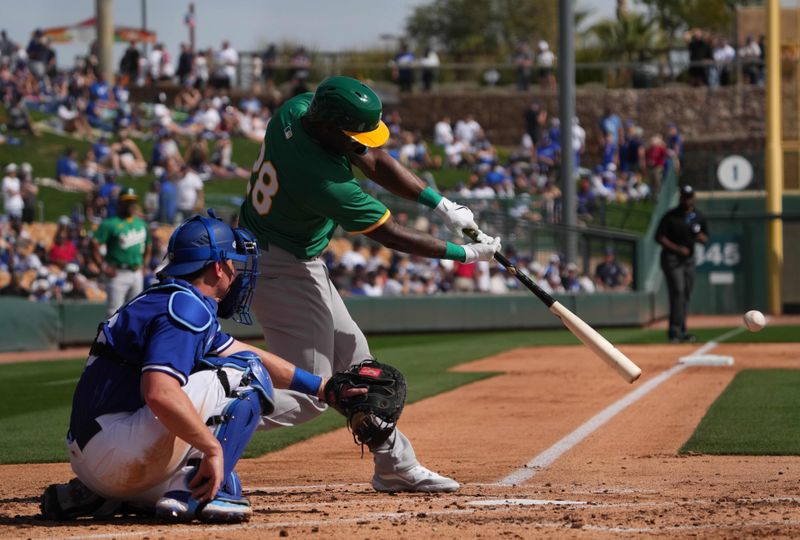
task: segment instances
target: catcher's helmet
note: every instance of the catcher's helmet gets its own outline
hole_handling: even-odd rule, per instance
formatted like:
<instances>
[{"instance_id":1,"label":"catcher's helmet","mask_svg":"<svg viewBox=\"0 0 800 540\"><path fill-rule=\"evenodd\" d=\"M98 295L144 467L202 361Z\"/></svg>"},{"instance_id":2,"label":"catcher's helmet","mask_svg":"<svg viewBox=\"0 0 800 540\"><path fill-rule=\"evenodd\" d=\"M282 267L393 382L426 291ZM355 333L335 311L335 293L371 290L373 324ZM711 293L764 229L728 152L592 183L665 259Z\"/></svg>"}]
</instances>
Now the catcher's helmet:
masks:
<instances>
[{"instance_id":1,"label":"catcher's helmet","mask_svg":"<svg viewBox=\"0 0 800 540\"><path fill-rule=\"evenodd\" d=\"M333 125L363 145L370 147L378 147L384 144L389 136L389 130L381 119L382 103L374 91L365 84L353 78L341 76L336 76L324 80L317 88L308 111L309 118L313 121Z\"/></svg>"},{"instance_id":2,"label":"catcher's helmet","mask_svg":"<svg viewBox=\"0 0 800 540\"><path fill-rule=\"evenodd\" d=\"M237 275L227 295L219 304L218 315L223 318L233 317L238 323L251 324L249 307L257 275L258 246L256 240L248 230L241 228L232 228L216 216L213 210L209 208L207 217L196 215L182 223L171 235L168 245L167 257L168 263L159 272L160 277L179 277L191 274L215 262L233 260L237 270Z\"/></svg>"}]
</instances>

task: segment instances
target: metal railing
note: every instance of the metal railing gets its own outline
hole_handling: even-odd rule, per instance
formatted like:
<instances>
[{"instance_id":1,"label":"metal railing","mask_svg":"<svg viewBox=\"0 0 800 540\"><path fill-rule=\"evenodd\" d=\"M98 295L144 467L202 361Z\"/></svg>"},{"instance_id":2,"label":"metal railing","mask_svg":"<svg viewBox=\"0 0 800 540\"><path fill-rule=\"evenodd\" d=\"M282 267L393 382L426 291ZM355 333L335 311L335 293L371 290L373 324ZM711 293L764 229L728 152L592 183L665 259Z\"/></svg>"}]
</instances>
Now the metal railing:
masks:
<instances>
[{"instance_id":1,"label":"metal railing","mask_svg":"<svg viewBox=\"0 0 800 540\"><path fill-rule=\"evenodd\" d=\"M712 61L692 62L679 58L634 62L577 62L576 67L576 84L598 86L608 88L653 88L678 83L692 83L690 68L706 72L704 84L713 85L726 84L762 84L764 64L761 60L737 58L727 63L719 63ZM522 81L517 69L512 62L482 62L446 62L433 69L434 89L518 88ZM347 75L382 83L392 83L395 69L389 62L362 61L352 59L345 53L320 53L315 56L313 65L306 70L308 81L316 82L332 75ZM237 72L237 85L241 88L248 88L256 79L253 72L255 53L247 52L241 54ZM291 84L296 67L287 62L270 65L270 77L275 84ZM406 69L411 69L414 89L422 90L422 72L428 68L413 64ZM530 68L526 88L533 89L540 85L539 67ZM798 60L784 59L784 69L798 66ZM256 78L263 81L263 76ZM722 76L723 69L727 75Z\"/></svg>"},{"instance_id":2,"label":"metal railing","mask_svg":"<svg viewBox=\"0 0 800 540\"><path fill-rule=\"evenodd\" d=\"M633 283L637 283L637 253L640 236L637 234L593 226L569 227L561 224L532 221L516 215L513 209L514 199L454 199L453 200L468 204L475 214L477 223L487 234L501 236L503 243L503 250L507 253L531 258L545 264L553 254L563 254L568 234L572 233L578 236L578 258L575 262L581 274L592 276L596 265L602 258L607 247L613 249L619 262L633 272ZM396 219L407 220L409 225L425 228L444 239L450 239L450 233L432 210L384 191L374 195L390 208ZM431 223L437 226L433 229L428 228Z\"/></svg>"}]
</instances>

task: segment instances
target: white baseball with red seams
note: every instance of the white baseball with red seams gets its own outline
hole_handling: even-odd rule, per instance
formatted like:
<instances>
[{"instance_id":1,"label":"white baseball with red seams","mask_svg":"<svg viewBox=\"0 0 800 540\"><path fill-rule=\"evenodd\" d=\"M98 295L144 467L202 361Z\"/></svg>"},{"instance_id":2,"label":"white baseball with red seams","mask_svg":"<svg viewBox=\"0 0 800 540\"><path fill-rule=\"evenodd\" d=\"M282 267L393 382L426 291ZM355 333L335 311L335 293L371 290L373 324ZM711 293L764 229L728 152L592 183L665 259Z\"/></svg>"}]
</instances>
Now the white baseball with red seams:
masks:
<instances>
[{"instance_id":1,"label":"white baseball with red seams","mask_svg":"<svg viewBox=\"0 0 800 540\"><path fill-rule=\"evenodd\" d=\"M744 314L744 321L745 325L751 332L755 332L759 331L764 328L767 322L764 314L757 310L750 310Z\"/></svg>"}]
</instances>

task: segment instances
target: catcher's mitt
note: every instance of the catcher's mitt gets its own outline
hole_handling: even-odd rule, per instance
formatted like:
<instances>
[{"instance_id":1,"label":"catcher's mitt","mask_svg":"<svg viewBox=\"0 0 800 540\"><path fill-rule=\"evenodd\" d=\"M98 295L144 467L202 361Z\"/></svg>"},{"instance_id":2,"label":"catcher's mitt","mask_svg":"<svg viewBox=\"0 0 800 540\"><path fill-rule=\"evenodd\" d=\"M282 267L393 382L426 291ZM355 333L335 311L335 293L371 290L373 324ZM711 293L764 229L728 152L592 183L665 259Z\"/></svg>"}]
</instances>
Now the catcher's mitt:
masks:
<instances>
[{"instance_id":1,"label":"catcher's mitt","mask_svg":"<svg viewBox=\"0 0 800 540\"><path fill-rule=\"evenodd\" d=\"M366 445L372 450L384 443L394 430L405 403L406 395L406 385L404 377L400 371L389 365L371 359L352 366L348 370L336 373L327 382L324 389L326 402L346 417L348 425L357 444ZM368 388L367 393L348 398L343 396L343 392L348 388Z\"/></svg>"}]
</instances>

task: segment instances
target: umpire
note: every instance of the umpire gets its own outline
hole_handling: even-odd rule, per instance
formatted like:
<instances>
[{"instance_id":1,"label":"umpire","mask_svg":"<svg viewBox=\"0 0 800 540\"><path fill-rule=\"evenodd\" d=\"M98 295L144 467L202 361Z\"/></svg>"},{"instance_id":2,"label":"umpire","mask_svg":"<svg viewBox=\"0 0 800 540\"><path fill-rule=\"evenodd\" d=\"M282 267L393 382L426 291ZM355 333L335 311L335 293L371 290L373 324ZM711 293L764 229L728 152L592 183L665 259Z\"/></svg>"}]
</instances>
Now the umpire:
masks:
<instances>
[{"instance_id":1,"label":"umpire","mask_svg":"<svg viewBox=\"0 0 800 540\"><path fill-rule=\"evenodd\" d=\"M695 209L694 189L689 185L685 185L680 188L680 200L678 206L668 211L662 218L657 229L655 239L662 247L660 261L661 267L665 275L668 289L670 308L668 338L671 343L688 342L696 342L696 337L687 333L686 320L689 300L694 282L695 274L694 243L706 243L708 239L708 230L705 218Z\"/></svg>"}]
</instances>

